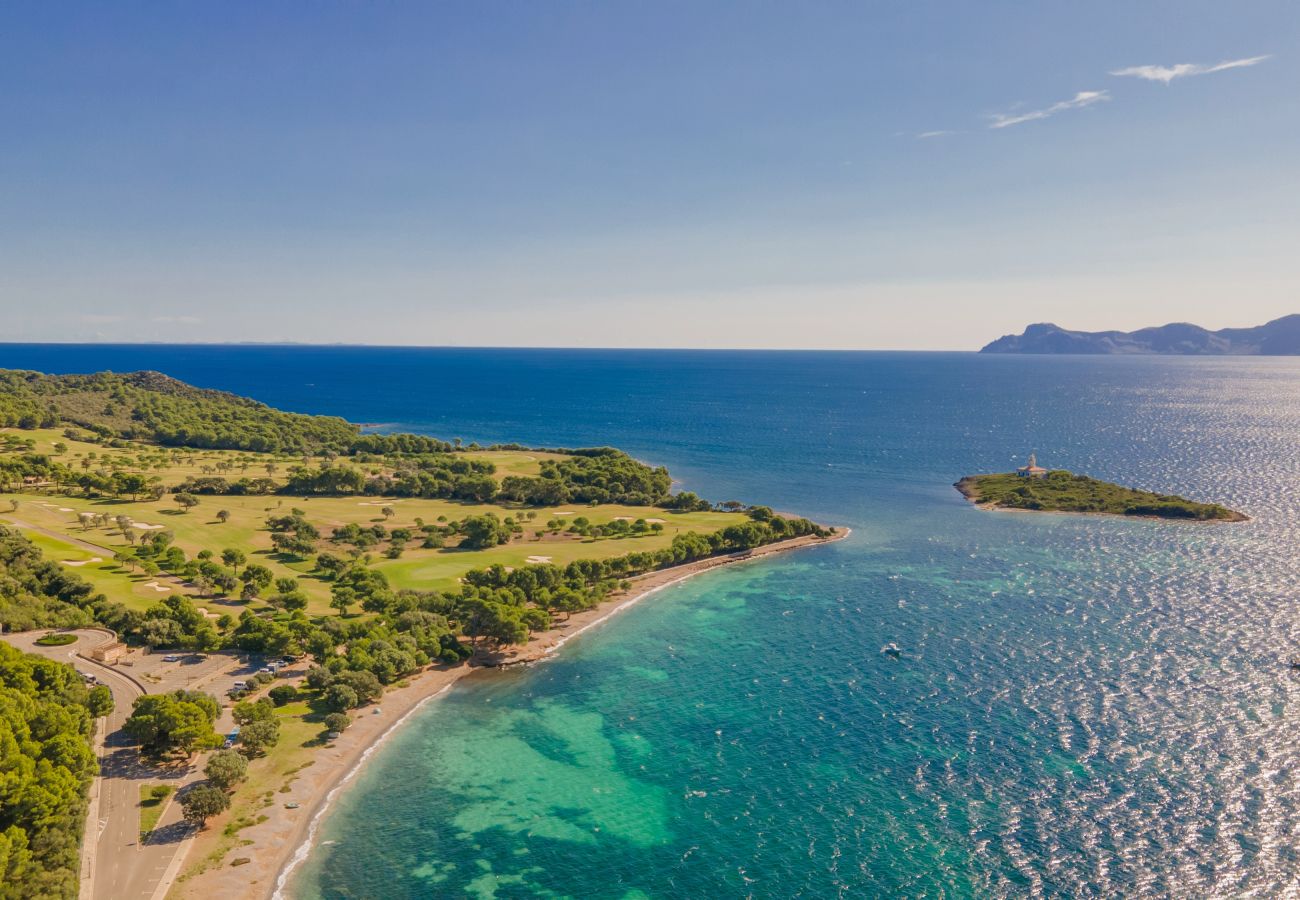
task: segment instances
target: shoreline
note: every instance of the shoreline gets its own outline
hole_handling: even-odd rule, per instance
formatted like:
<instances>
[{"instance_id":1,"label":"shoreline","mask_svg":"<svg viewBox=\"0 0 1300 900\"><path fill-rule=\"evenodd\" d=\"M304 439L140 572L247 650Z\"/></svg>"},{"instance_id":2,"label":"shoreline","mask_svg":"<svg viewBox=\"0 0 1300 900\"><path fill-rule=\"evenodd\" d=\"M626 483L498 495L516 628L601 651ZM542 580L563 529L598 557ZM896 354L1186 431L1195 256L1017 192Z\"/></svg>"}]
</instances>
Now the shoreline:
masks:
<instances>
[{"instance_id":1,"label":"shoreline","mask_svg":"<svg viewBox=\"0 0 1300 900\"><path fill-rule=\"evenodd\" d=\"M1035 509L1003 505L992 501L986 501L974 485L974 480L980 476L965 476L953 484L954 488L977 508L996 512L1043 513L1066 515L1095 516L1131 520L1138 519L1191 524L1212 524L1250 522L1252 517L1241 512L1224 507L1231 514L1227 517L1214 519L1148 514L1132 514L1093 510Z\"/></svg>"},{"instance_id":2,"label":"shoreline","mask_svg":"<svg viewBox=\"0 0 1300 900\"><path fill-rule=\"evenodd\" d=\"M571 615L567 620L511 650L487 656L487 662L472 661L452 667L432 667L411 677L407 686L389 690L375 703L360 711L355 722L338 740L314 753L311 765L297 773L290 791L265 809L266 821L240 831L241 837L252 840L249 864L235 867L224 857L221 864L174 885L169 897L247 896L267 900L284 900L291 877L316 845L317 834L337 795L354 780L386 740L428 703L444 695L454 684L478 671L534 664L549 658L570 640L591 630L649 596L703 572L788 551L840 541L852 534L850 528L840 527L827 538L807 536L757 547L752 551L712 557L635 576L629 589L615 593L595 608ZM221 835L221 828L211 825L197 836L187 855L210 852ZM285 800L300 803L297 810L284 809Z\"/></svg>"}]
</instances>

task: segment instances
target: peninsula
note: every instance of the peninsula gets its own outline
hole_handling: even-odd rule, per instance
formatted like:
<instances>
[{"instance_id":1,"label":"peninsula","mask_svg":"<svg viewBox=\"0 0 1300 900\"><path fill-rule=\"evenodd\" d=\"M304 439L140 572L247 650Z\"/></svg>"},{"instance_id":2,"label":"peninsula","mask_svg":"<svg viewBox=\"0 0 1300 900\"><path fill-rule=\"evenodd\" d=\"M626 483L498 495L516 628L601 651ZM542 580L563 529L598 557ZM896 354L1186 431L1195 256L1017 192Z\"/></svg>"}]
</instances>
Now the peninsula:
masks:
<instances>
[{"instance_id":1,"label":"peninsula","mask_svg":"<svg viewBox=\"0 0 1300 900\"><path fill-rule=\"evenodd\" d=\"M1197 502L1175 495L1162 494L1130 488L1062 470L1049 471L1039 467L1031 455L1029 465L1010 473L965 476L955 484L956 489L978 506L1006 509L1097 514L1199 521L1246 521L1248 516L1218 504Z\"/></svg>"},{"instance_id":2,"label":"peninsula","mask_svg":"<svg viewBox=\"0 0 1300 900\"><path fill-rule=\"evenodd\" d=\"M707 569L840 538L848 532L738 501L711 503L690 492L672 492L669 472L609 447L574 449L465 445L422 435L369 433L342 419L292 413L150 372L62 376L0 369L0 582L0 631L5 642L64 668L60 698L78 710L70 725L90 753L90 715L101 717L100 742L114 749L92 787L85 759L69 781L69 815L57 822L3 821L62 849L57 857L14 859L6 878L22 885L59 884L50 895L117 896L268 896L332 790L407 713L475 669L533 661L655 589ZM97 688L84 690L69 661ZM84 828L81 865L72 857Z\"/></svg>"},{"instance_id":3,"label":"peninsula","mask_svg":"<svg viewBox=\"0 0 1300 900\"><path fill-rule=\"evenodd\" d=\"M1066 329L1051 323L1029 325L1022 334L1004 336L984 346L980 352L990 354L1183 355L1264 355L1283 356L1300 355L1300 314L1292 314L1255 327L1221 329L1214 332L1190 323L1175 323L1128 332L1118 331L1087 332Z\"/></svg>"}]
</instances>

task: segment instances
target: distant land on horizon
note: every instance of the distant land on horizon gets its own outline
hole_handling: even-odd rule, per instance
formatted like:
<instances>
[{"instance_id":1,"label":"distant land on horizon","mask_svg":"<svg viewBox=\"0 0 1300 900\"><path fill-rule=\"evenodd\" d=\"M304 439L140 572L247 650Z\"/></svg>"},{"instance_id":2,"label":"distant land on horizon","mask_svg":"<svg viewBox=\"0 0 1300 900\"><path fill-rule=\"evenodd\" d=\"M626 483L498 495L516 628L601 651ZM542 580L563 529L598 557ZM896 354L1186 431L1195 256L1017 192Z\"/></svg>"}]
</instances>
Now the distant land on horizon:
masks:
<instances>
[{"instance_id":1,"label":"distant land on horizon","mask_svg":"<svg viewBox=\"0 0 1300 900\"><path fill-rule=\"evenodd\" d=\"M1267 355L1300 355L1300 314L1292 314L1255 327L1243 328L1226 328L1214 331L1189 323L1175 323L1128 332L1116 331L1090 332L1069 330L1050 323L1031 324L1019 335L1006 335L984 346L980 353L1061 354Z\"/></svg>"}]
</instances>

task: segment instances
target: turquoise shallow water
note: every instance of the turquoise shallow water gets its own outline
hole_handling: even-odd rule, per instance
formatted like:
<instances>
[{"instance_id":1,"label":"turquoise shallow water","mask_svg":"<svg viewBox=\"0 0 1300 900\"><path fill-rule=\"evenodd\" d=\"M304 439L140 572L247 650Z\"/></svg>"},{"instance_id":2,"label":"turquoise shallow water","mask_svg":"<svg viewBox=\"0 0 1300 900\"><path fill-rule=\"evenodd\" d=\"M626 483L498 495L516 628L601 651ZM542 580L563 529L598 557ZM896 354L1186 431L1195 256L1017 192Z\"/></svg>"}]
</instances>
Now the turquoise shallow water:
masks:
<instances>
[{"instance_id":1,"label":"turquoise shallow water","mask_svg":"<svg viewBox=\"0 0 1300 900\"><path fill-rule=\"evenodd\" d=\"M429 897L1288 896L1300 890L1295 819L1298 793L1297 682L1282 660L1300 645L1298 514L1300 510L1300 361L993 357L953 354L727 354L219 348L170 356L164 347L141 363L288 406L479 440L515 438L540 444L614 443L672 468L688 487L712 497L762 500L856 529L847 542L704 575L658 594L570 644L558 658L532 669L473 678L415 716L340 798L291 889L297 897ZM1032 448L1046 464L1227 503L1255 516L1249 524L1212 526L975 511L949 486L962 473L1007 468ZM9 349L10 363L55 368ZM890 641L904 648L899 660L879 652Z\"/></svg>"}]
</instances>

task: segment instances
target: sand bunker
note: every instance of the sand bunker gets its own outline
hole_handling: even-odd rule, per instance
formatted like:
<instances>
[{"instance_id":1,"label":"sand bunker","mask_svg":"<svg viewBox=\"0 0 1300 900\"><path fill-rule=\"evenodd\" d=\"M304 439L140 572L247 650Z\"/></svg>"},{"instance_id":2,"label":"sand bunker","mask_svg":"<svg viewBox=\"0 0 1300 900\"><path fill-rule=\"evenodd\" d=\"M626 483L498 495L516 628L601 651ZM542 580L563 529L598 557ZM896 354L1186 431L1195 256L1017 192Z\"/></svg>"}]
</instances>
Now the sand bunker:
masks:
<instances>
[{"instance_id":1,"label":"sand bunker","mask_svg":"<svg viewBox=\"0 0 1300 900\"><path fill-rule=\"evenodd\" d=\"M659 518L647 518L643 520L648 524L653 524L657 523L662 524L666 521ZM625 516L617 516L612 520L617 521L626 521L631 522L636 520L633 517Z\"/></svg>"},{"instance_id":2,"label":"sand bunker","mask_svg":"<svg viewBox=\"0 0 1300 900\"><path fill-rule=\"evenodd\" d=\"M167 526L138 522L132 522L129 527L134 529L149 530L157 530L165 528Z\"/></svg>"},{"instance_id":3,"label":"sand bunker","mask_svg":"<svg viewBox=\"0 0 1300 900\"><path fill-rule=\"evenodd\" d=\"M572 515L574 511L564 510L559 510L561 511L556 511L551 515L556 516L561 516Z\"/></svg>"},{"instance_id":4,"label":"sand bunker","mask_svg":"<svg viewBox=\"0 0 1300 900\"><path fill-rule=\"evenodd\" d=\"M408 498L399 499L380 501L362 501L357 504L360 506L369 506L380 507L389 506L407 501Z\"/></svg>"},{"instance_id":5,"label":"sand bunker","mask_svg":"<svg viewBox=\"0 0 1300 900\"><path fill-rule=\"evenodd\" d=\"M63 512L74 512L74 508L60 507L59 506L58 511Z\"/></svg>"},{"instance_id":6,"label":"sand bunker","mask_svg":"<svg viewBox=\"0 0 1300 900\"><path fill-rule=\"evenodd\" d=\"M96 556L86 560L62 560L63 564L73 567L80 567L89 564L103 562L102 558Z\"/></svg>"},{"instance_id":7,"label":"sand bunker","mask_svg":"<svg viewBox=\"0 0 1300 900\"><path fill-rule=\"evenodd\" d=\"M160 584L159 582L155 580L144 584L143 587L152 589L157 592L168 592L173 589L169 586ZM199 611L207 614L204 610L200 609Z\"/></svg>"},{"instance_id":8,"label":"sand bunker","mask_svg":"<svg viewBox=\"0 0 1300 900\"><path fill-rule=\"evenodd\" d=\"M553 560L551 556L541 555L535 555L527 557L526 562L534 564L542 564L549 563Z\"/></svg>"}]
</instances>

